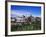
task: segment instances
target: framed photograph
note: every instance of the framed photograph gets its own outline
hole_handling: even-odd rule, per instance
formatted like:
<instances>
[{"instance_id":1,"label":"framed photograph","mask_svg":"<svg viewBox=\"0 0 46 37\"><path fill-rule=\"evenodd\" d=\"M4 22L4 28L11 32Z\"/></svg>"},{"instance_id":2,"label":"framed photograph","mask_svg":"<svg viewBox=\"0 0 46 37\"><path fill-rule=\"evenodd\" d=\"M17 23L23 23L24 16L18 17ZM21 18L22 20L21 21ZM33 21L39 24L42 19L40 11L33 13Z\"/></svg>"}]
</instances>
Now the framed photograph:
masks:
<instances>
[{"instance_id":1,"label":"framed photograph","mask_svg":"<svg viewBox=\"0 0 46 37\"><path fill-rule=\"evenodd\" d=\"M6 9L5 12L6 10L5 15L5 35L16 35L14 36L19 35L34 35L41 34L45 34L45 4L42 2L28 2L20 1L22 2L18 1L14 1L12 2L6 2L6 6L5 4Z\"/></svg>"}]
</instances>

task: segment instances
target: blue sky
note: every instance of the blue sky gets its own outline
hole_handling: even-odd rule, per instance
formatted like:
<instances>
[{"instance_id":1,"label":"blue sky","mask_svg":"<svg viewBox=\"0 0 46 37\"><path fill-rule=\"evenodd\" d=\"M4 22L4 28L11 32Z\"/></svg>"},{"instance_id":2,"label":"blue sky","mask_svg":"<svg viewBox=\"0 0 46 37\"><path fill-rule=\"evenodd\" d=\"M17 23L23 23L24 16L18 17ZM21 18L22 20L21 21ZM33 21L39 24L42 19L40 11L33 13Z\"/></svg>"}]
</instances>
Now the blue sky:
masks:
<instances>
[{"instance_id":1,"label":"blue sky","mask_svg":"<svg viewBox=\"0 0 46 37\"><path fill-rule=\"evenodd\" d=\"M16 16L23 16L21 15L30 16L31 15L37 17L35 16L40 16L41 14L41 7L39 6L23 6L15 5L11 5L11 14L13 17Z\"/></svg>"}]
</instances>

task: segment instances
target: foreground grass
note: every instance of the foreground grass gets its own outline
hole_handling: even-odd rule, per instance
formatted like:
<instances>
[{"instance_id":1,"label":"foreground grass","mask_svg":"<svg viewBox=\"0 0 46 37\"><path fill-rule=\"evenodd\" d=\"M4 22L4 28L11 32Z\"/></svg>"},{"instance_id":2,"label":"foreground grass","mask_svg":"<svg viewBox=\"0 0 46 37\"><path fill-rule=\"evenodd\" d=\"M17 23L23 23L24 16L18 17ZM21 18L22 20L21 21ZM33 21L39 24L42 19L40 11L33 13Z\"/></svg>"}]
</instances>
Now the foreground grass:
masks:
<instances>
[{"instance_id":1,"label":"foreground grass","mask_svg":"<svg viewBox=\"0 0 46 37\"><path fill-rule=\"evenodd\" d=\"M28 24L30 23L24 24L24 23L21 25L11 25L11 31L25 31L36 30L40 30L41 29L41 25L32 23L33 24Z\"/></svg>"}]
</instances>

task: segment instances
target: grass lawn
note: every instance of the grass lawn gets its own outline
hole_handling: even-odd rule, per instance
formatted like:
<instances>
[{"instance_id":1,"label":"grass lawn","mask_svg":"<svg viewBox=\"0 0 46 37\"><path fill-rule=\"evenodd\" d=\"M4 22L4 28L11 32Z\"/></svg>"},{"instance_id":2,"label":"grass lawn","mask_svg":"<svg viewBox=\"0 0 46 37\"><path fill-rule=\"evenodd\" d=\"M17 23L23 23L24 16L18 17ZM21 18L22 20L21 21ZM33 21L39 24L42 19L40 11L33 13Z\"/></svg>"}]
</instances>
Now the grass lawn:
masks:
<instances>
[{"instance_id":1,"label":"grass lawn","mask_svg":"<svg viewBox=\"0 0 46 37\"><path fill-rule=\"evenodd\" d=\"M24 23L21 25L11 25L11 31L25 31L36 30L40 30L41 29L41 25L35 24L34 23L30 24L29 23L25 24Z\"/></svg>"}]
</instances>

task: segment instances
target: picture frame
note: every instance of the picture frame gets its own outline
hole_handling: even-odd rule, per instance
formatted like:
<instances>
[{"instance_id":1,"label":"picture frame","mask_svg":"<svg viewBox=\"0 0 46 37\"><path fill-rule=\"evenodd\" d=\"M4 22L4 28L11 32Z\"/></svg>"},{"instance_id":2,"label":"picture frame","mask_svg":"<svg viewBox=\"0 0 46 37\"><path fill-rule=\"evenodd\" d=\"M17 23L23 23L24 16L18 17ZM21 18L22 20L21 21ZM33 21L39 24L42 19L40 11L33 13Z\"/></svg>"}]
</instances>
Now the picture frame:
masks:
<instances>
[{"instance_id":1,"label":"picture frame","mask_svg":"<svg viewBox=\"0 0 46 37\"><path fill-rule=\"evenodd\" d=\"M17 36L30 35L36 35L41 34L45 34L45 3L43 2L32 2L20 1L5 1L5 36ZM14 12L14 7L16 10L18 6L18 10L22 10L24 9L21 9L21 7L24 8L28 7L29 6L33 6L33 9L35 7L37 9L36 7L38 7L38 9L39 9L40 6L40 10L38 10L40 13L41 13L40 16L41 14L40 18L41 18L40 28L41 26L40 30L35 30L33 31L34 30L31 31L26 30L28 31L25 30L21 30L20 31L20 28L18 32L17 30L12 32L11 29L12 29L11 26L11 18L10 18L12 15L13 14L9 11L12 11L13 8L13 12ZM28 16L28 12L27 13L27 14L25 13L23 14L26 14L25 17L27 15ZM20 17L23 13L19 13L20 15ZM16 15L18 13L14 13L12 13ZM19 12L17 11L15 11L15 12ZM27 6L25 7L22 6ZM28 10L27 8L27 12ZM32 8L31 10L33 10ZM38 11L34 11L36 12ZM16 5L17 5L17 6L16 7ZM21 12L22 11L20 11L20 12ZM41 11L42 12L40 12L40 11ZM30 16L30 13L29 14ZM36 14L35 13L35 15L36 15ZM14 17L14 16L13 15L13 17ZM25 10L26 10L26 9L25 9Z\"/></svg>"}]
</instances>

